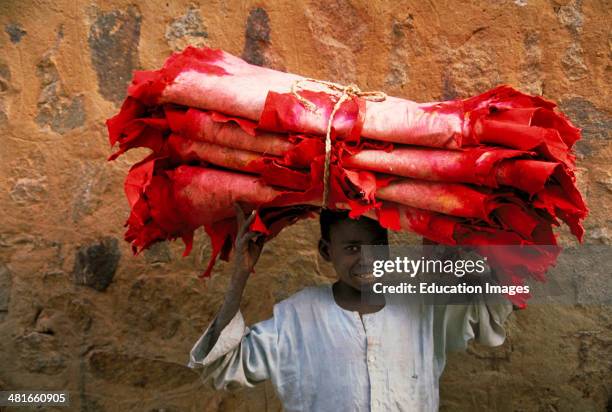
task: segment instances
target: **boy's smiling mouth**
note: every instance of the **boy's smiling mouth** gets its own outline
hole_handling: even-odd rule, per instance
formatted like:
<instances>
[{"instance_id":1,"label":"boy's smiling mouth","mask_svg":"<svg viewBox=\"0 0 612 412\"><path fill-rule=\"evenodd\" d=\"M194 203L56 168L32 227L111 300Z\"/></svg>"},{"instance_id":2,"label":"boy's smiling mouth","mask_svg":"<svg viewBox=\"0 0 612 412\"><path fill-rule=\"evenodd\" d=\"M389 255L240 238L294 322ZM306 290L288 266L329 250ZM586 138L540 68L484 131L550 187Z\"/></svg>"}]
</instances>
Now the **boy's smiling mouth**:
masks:
<instances>
[{"instance_id":1,"label":"boy's smiling mouth","mask_svg":"<svg viewBox=\"0 0 612 412\"><path fill-rule=\"evenodd\" d=\"M374 279L374 276L372 272L369 272L365 273L352 273L351 276L356 278L363 279Z\"/></svg>"}]
</instances>

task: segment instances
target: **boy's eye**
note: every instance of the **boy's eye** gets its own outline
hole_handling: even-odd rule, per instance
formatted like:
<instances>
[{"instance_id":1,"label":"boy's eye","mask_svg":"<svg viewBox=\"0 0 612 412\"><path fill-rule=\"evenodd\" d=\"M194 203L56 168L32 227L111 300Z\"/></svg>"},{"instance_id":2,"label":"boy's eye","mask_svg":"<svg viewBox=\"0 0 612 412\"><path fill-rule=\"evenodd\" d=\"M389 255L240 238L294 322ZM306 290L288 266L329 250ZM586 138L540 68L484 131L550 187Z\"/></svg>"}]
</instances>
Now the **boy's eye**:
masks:
<instances>
[{"instance_id":1,"label":"boy's eye","mask_svg":"<svg viewBox=\"0 0 612 412\"><path fill-rule=\"evenodd\" d=\"M360 246L356 245L350 245L345 247L345 250L349 252L358 252L360 250Z\"/></svg>"}]
</instances>

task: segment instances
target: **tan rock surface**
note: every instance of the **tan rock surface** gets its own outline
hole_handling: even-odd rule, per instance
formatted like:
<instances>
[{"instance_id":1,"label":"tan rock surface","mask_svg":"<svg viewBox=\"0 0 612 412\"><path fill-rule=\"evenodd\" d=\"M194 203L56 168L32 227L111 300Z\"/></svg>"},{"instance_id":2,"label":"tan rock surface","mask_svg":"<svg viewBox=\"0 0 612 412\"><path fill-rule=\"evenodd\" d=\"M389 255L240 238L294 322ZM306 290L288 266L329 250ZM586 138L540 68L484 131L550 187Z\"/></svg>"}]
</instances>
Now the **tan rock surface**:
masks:
<instances>
[{"instance_id":1,"label":"tan rock surface","mask_svg":"<svg viewBox=\"0 0 612 412\"><path fill-rule=\"evenodd\" d=\"M593 212L586 222L588 243L612 243L612 147L610 133L611 3L597 0L393 1L212 1L199 3L190 1L65 0L11 1L0 2L0 225L0 389L70 389L74 411L275 411L281 409L270 384L232 394L216 393L202 386L198 374L185 367L190 349L220 304L227 282L227 265L219 264L212 279L205 283L197 279L210 250L201 233L191 256L181 259L181 244L162 244L135 259L122 238L128 208L121 185L129 166L146 152L138 151L107 164L108 146L104 120L117 112L133 69L158 69L170 53L190 43L223 48L252 62L313 77L358 84L365 90L379 90L422 102L468 96L503 82L557 101L584 131L584 140L577 145L580 183ZM467 353L451 356L442 383L442 411L610 411L612 326L610 306L534 306L514 315L508 324L509 338L502 347L493 349L471 346ZM292 226L268 246L246 292L242 308L249 323L269 317L273 304L305 286L330 281L330 267L317 258L318 226L313 220ZM412 235L395 240L417 242Z\"/></svg>"}]
</instances>

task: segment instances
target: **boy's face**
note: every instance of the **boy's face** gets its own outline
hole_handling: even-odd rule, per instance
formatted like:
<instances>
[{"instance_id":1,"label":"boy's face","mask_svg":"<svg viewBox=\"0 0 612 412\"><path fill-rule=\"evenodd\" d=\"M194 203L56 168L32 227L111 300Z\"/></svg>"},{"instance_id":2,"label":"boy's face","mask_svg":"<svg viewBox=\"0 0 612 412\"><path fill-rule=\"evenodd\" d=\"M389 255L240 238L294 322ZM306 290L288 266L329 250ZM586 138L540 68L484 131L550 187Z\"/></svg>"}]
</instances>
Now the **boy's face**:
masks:
<instances>
[{"instance_id":1,"label":"boy's face","mask_svg":"<svg viewBox=\"0 0 612 412\"><path fill-rule=\"evenodd\" d=\"M319 250L323 258L331 262L340 281L360 291L368 289L377 278L373 276L373 266L371 261L365 261L361 248L367 245L384 245L388 244L386 231L380 227L376 221L363 218L358 220L350 219L343 219L334 223L330 229L330 242L322 239L319 245Z\"/></svg>"}]
</instances>

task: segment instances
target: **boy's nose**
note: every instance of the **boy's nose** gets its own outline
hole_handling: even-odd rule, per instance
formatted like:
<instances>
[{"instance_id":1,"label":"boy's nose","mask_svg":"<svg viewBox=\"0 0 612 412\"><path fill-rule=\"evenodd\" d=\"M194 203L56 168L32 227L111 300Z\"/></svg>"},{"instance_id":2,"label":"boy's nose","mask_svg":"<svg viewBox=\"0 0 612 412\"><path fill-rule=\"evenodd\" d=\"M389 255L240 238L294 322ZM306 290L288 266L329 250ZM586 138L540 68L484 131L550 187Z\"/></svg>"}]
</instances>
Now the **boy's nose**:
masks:
<instances>
[{"instance_id":1,"label":"boy's nose","mask_svg":"<svg viewBox=\"0 0 612 412\"><path fill-rule=\"evenodd\" d=\"M372 267L375 260L387 259L384 255L384 250L378 247L371 246L361 247L360 264L366 266Z\"/></svg>"},{"instance_id":2,"label":"boy's nose","mask_svg":"<svg viewBox=\"0 0 612 412\"><path fill-rule=\"evenodd\" d=\"M359 270L362 271L372 271L373 269L374 260L375 260L373 256L366 256L362 253L357 265Z\"/></svg>"}]
</instances>

